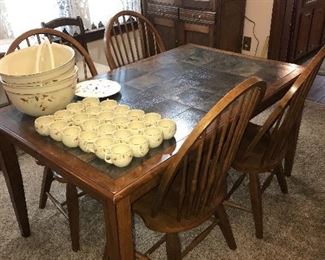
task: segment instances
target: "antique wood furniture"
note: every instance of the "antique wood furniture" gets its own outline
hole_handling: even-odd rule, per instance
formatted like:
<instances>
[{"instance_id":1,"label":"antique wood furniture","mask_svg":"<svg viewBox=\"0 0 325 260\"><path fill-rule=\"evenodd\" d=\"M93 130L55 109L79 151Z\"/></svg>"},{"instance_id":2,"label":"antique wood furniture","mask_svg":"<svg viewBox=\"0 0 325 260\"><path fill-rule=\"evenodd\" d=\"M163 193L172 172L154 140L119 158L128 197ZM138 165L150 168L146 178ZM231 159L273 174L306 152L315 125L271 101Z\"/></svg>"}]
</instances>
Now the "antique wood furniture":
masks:
<instances>
[{"instance_id":1,"label":"antique wood furniture","mask_svg":"<svg viewBox=\"0 0 325 260\"><path fill-rule=\"evenodd\" d=\"M175 48L177 46L187 43L193 43L231 51L240 52L241 50L246 0L157 0L143 0L143 5L144 13L158 30L162 37L167 49Z\"/></svg>"},{"instance_id":2,"label":"antique wood furniture","mask_svg":"<svg viewBox=\"0 0 325 260\"><path fill-rule=\"evenodd\" d=\"M290 49L289 58L290 61L294 61L302 57L311 52L316 50L325 44L325 2L321 0L312 1L308 0L296 0L295 5L293 20L293 25L292 38L289 49Z\"/></svg>"},{"instance_id":3,"label":"antique wood furniture","mask_svg":"<svg viewBox=\"0 0 325 260\"><path fill-rule=\"evenodd\" d=\"M88 51L87 43L85 37L85 31L83 22L80 16L75 17L77 18L67 17L63 17L54 19L48 22L42 22L41 25L44 28L50 28L54 29L61 28L63 27L62 31L67 34L68 34L78 40L80 44L84 47L84 49ZM77 30L74 29L77 28ZM68 26L68 31L67 29Z\"/></svg>"},{"instance_id":4,"label":"antique wood furniture","mask_svg":"<svg viewBox=\"0 0 325 260\"><path fill-rule=\"evenodd\" d=\"M233 168L243 173L237 180L234 185L230 190L228 197L237 189L247 174L249 178L249 188L252 210L255 224L256 238L263 238L263 221L262 202L261 195L270 184L274 175L276 176L282 192L288 193L287 185L283 168L283 160L285 166L292 168L301 118L305 100L319 68L323 61L325 56L325 48L324 46L308 65L285 95L276 105L262 126L250 123L247 128L235 159L233 163ZM266 172L272 172L260 186L259 175Z\"/></svg>"},{"instance_id":5,"label":"antique wood furniture","mask_svg":"<svg viewBox=\"0 0 325 260\"><path fill-rule=\"evenodd\" d=\"M271 59L294 62L302 59L316 51L325 44L325 0L274 0L273 8L269 50L268 57Z\"/></svg>"},{"instance_id":6,"label":"antique wood furniture","mask_svg":"<svg viewBox=\"0 0 325 260\"><path fill-rule=\"evenodd\" d=\"M165 47L159 34L150 22L142 15L133 11L121 11L111 18L105 32L105 52L108 63L111 69L115 69L121 66L135 62L141 59L149 57L165 51Z\"/></svg>"},{"instance_id":7,"label":"antique wood furniture","mask_svg":"<svg viewBox=\"0 0 325 260\"><path fill-rule=\"evenodd\" d=\"M64 210L63 206L66 202L60 203L50 192L51 184L54 179L66 184L66 180L59 174L52 171L49 167L45 166L43 173L42 187L41 189L39 207L43 209L46 205L47 198L50 198L54 204L69 221L72 244L72 249L76 252L79 248L79 211L78 204L72 204L68 202L71 201L70 197L81 196L77 194L77 190L74 185L67 184L67 213ZM61 42L70 46L83 58L87 67L91 74L90 76L93 77L97 75L97 71L91 58L86 50L82 46L80 43L70 36L62 32L56 30L45 28L34 29L24 33L15 39L9 47L7 54L24 47L28 46L41 43L47 38L50 42L52 41ZM87 70L85 70L85 76L87 76Z\"/></svg>"},{"instance_id":8,"label":"antique wood furniture","mask_svg":"<svg viewBox=\"0 0 325 260\"><path fill-rule=\"evenodd\" d=\"M147 111L153 111L161 113L163 117L173 118L176 122L178 129L174 139L164 142L160 147L151 150L145 158L133 160L127 168L118 168L110 165L90 154L86 155L78 149L69 149L61 144L50 139L37 134L33 126L34 119L19 112L12 106L0 108L0 137L1 165L13 206L22 235L26 237L30 235L30 230L22 178L14 146L17 145L44 165L48 166L62 176L70 183L79 187L88 194L98 200L103 204L106 227L107 250L105 252L105 258L116 259L131 259L135 258L132 236L131 204L157 185L170 158L175 155L183 140L192 130L197 123L221 97L246 78L255 75L267 82L267 90L255 113L259 113L282 97L294 80L300 73L302 68L297 65L245 56L240 54L225 52L210 48L189 44L159 54L126 66L119 68L99 77L111 79L120 82L122 87L120 93L112 97L120 102Z\"/></svg>"},{"instance_id":9,"label":"antique wood furniture","mask_svg":"<svg viewBox=\"0 0 325 260\"><path fill-rule=\"evenodd\" d=\"M159 186L135 202L133 209L142 217L147 227L158 232L166 233L166 247L168 259L180 259L205 238L216 224L218 224L230 248L236 250L236 245L226 212L223 205L226 187L227 172L231 165L248 122L265 92L266 83L255 78L250 78L241 83L223 97L198 123L182 145L177 153L170 161L160 181ZM181 253L181 243L178 233L192 229L206 221L215 215L210 225L193 240L188 247Z\"/></svg>"}]
</instances>

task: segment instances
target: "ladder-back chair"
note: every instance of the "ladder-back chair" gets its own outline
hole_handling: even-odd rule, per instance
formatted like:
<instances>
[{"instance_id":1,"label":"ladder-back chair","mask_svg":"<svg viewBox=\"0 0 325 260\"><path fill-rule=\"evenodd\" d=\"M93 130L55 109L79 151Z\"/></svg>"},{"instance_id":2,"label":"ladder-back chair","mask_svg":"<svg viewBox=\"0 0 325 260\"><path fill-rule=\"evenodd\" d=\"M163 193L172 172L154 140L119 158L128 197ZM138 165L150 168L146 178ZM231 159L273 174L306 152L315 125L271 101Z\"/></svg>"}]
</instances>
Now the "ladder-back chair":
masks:
<instances>
[{"instance_id":1,"label":"ladder-back chair","mask_svg":"<svg viewBox=\"0 0 325 260\"><path fill-rule=\"evenodd\" d=\"M236 157L233 163L233 168L243 173L234 183L227 196L228 199L232 194L240 185L246 176L249 175L249 189L251 200L251 204L255 225L256 238L263 238L263 223L262 200L261 195L270 184L273 177L276 176L282 192L287 193L288 191L283 166L286 162L288 153L292 153L291 149L295 149L295 145L292 147L292 140L298 141L296 134L299 129L301 119L305 100L325 55L325 47L323 47L307 66L288 91L280 101L278 101L271 113L262 126L249 123L240 146ZM259 182L259 173L271 172L262 185Z\"/></svg>"},{"instance_id":2,"label":"ladder-back chair","mask_svg":"<svg viewBox=\"0 0 325 260\"><path fill-rule=\"evenodd\" d=\"M67 191L66 194L67 198L65 202L59 202L50 192L51 185L54 179L62 183L67 183L63 177L56 173L46 166L44 167L43 176L39 207L43 209L46 205L47 199L49 198L64 216L68 219L69 223L72 243L72 249L75 251L79 250L79 210L78 203L70 203L77 201L75 198L85 193L77 193L76 187L68 183L66 186ZM6 55L18 49L34 45L39 44L46 40L50 42L62 43L71 47L83 58L86 65L91 74L90 76L92 77L97 75L97 71L91 58L88 53L77 40L63 32L48 28L41 28L37 29L33 29L24 33L15 39L9 47ZM67 203L67 213L63 207ZM87 79L87 69L84 73Z\"/></svg>"},{"instance_id":3,"label":"ladder-back chair","mask_svg":"<svg viewBox=\"0 0 325 260\"><path fill-rule=\"evenodd\" d=\"M84 48L88 53L87 41L86 43L85 35L85 31L83 22L80 16L75 17L77 18L67 17L62 17L54 19L48 22L42 22L41 25L44 28L49 28L54 29L63 28L62 31L63 32L69 35L74 37Z\"/></svg>"},{"instance_id":4,"label":"ladder-back chair","mask_svg":"<svg viewBox=\"0 0 325 260\"><path fill-rule=\"evenodd\" d=\"M131 11L121 11L112 17L106 29L104 38L105 42L105 52L108 63L111 69L115 69L120 67L157 54L166 51L161 37L158 32L147 18L137 12Z\"/></svg>"},{"instance_id":5,"label":"ladder-back chair","mask_svg":"<svg viewBox=\"0 0 325 260\"><path fill-rule=\"evenodd\" d=\"M134 211L141 216L147 227L155 231L165 233L166 246L168 259L179 259L184 256L205 237L214 226L218 224L230 248L235 249L236 245L223 203L226 189L226 180L227 172L234 158L242 136L256 106L260 101L265 91L265 83L255 78L251 78L244 81L227 94L203 117L184 142L178 152L170 160L157 189L150 192L134 204ZM178 232L189 230L201 224L213 216L215 216L211 225L207 228L182 252ZM144 254L149 254L165 240L161 240Z\"/></svg>"}]
</instances>

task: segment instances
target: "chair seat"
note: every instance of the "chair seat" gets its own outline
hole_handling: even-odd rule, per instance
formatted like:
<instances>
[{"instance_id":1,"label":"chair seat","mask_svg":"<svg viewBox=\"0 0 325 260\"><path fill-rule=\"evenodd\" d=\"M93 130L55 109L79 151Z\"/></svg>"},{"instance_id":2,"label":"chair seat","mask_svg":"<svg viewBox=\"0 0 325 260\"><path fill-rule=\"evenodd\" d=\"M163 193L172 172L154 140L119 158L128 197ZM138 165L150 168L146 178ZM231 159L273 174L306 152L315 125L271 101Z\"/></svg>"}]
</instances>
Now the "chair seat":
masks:
<instances>
[{"instance_id":1,"label":"chair seat","mask_svg":"<svg viewBox=\"0 0 325 260\"><path fill-rule=\"evenodd\" d=\"M134 203L133 208L134 212L138 214L142 218L145 223L147 227L155 231L165 233L176 233L191 229L199 225L209 219L214 213L216 206L220 204L220 200L215 201L211 207L207 210L200 214L196 216L192 214L190 218L183 217L178 222L177 217L177 205L178 201L174 199L167 199L157 215L154 218L152 215L152 207L156 198L156 191L155 189L150 192ZM176 194L169 193L168 197L172 197L177 198Z\"/></svg>"},{"instance_id":2,"label":"chair seat","mask_svg":"<svg viewBox=\"0 0 325 260\"><path fill-rule=\"evenodd\" d=\"M269 147L270 141L270 135L266 134L262 137L260 141L249 154L245 153L247 148L257 134L259 130L260 130L262 126L253 123L249 123L245 131L245 133L240 145L233 164L233 168L241 172L245 172L256 173L266 172L272 170L279 162L278 158L282 155L278 155L276 159L271 161L267 160L263 160L266 151Z\"/></svg>"}]
</instances>

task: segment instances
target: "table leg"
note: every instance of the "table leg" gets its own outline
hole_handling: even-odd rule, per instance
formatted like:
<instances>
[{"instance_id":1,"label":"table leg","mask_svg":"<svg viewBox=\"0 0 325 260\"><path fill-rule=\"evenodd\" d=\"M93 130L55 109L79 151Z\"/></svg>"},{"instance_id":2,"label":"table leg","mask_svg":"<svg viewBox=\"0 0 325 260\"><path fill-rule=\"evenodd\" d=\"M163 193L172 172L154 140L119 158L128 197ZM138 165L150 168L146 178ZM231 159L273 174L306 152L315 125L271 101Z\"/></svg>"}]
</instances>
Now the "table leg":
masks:
<instances>
[{"instance_id":1,"label":"table leg","mask_svg":"<svg viewBox=\"0 0 325 260\"><path fill-rule=\"evenodd\" d=\"M12 203L21 233L24 238L30 236L30 229L27 210L24 190L22 177L15 148L8 140L4 135L0 135L0 152L1 150L0 159L1 169L2 169L5 179L7 187Z\"/></svg>"},{"instance_id":2,"label":"table leg","mask_svg":"<svg viewBox=\"0 0 325 260\"><path fill-rule=\"evenodd\" d=\"M110 200L107 200L104 204L104 211L106 227L106 241L107 241L105 249L104 259L111 259L118 260L116 259L130 260L135 259L135 255L132 236L132 219L131 204L128 196L114 203Z\"/></svg>"}]
</instances>

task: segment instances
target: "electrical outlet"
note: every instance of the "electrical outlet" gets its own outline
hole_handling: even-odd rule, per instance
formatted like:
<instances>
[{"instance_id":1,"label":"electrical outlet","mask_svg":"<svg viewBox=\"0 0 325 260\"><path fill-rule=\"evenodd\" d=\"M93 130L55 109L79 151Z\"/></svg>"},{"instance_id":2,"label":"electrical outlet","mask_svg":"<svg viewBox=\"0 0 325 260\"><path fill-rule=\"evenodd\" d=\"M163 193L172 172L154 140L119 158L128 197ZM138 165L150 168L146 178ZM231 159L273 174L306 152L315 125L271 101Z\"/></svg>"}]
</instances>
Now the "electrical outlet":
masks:
<instances>
[{"instance_id":1,"label":"electrical outlet","mask_svg":"<svg viewBox=\"0 0 325 260\"><path fill-rule=\"evenodd\" d=\"M250 51L251 47L251 37L245 36L244 35L243 40L242 49L248 51Z\"/></svg>"}]
</instances>

